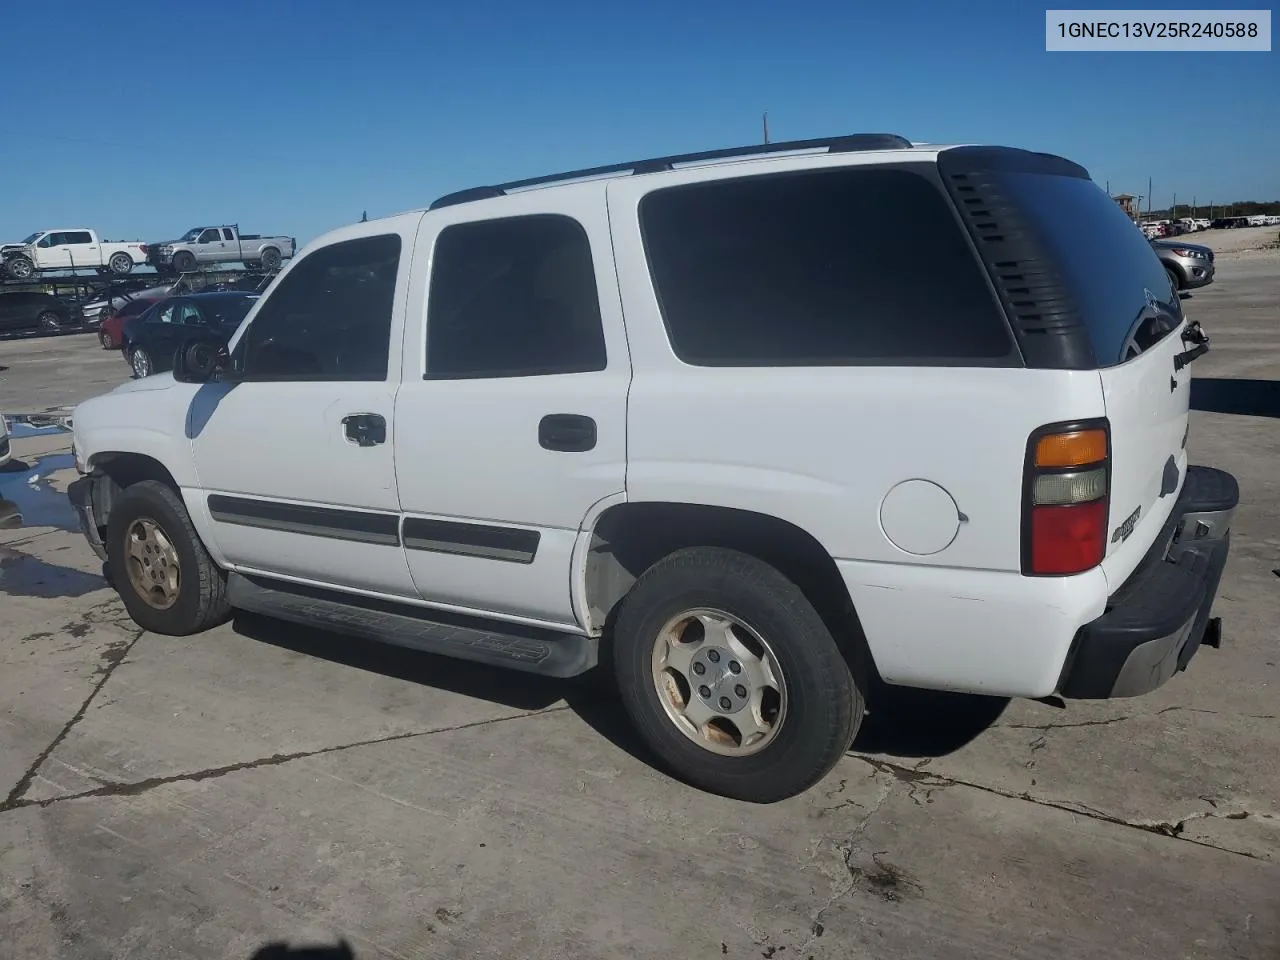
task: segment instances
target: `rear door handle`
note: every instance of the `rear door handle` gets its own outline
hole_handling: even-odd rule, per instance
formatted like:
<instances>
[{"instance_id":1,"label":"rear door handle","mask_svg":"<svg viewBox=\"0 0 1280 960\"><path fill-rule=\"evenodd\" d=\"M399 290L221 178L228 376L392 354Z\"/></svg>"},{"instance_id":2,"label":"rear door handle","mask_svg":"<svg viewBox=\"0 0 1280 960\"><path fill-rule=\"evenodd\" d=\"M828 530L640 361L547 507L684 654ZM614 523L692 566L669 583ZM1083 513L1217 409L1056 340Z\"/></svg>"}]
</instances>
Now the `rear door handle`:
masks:
<instances>
[{"instance_id":1,"label":"rear door handle","mask_svg":"<svg viewBox=\"0 0 1280 960\"><path fill-rule=\"evenodd\" d=\"M342 419L346 439L363 447L386 443L386 422L383 416L371 413L351 414Z\"/></svg>"},{"instance_id":2,"label":"rear door handle","mask_svg":"<svg viewBox=\"0 0 1280 960\"><path fill-rule=\"evenodd\" d=\"M574 414L550 414L543 417L539 423L538 436L540 445L545 449L563 452L585 452L594 449L597 439L597 425L593 418Z\"/></svg>"}]
</instances>

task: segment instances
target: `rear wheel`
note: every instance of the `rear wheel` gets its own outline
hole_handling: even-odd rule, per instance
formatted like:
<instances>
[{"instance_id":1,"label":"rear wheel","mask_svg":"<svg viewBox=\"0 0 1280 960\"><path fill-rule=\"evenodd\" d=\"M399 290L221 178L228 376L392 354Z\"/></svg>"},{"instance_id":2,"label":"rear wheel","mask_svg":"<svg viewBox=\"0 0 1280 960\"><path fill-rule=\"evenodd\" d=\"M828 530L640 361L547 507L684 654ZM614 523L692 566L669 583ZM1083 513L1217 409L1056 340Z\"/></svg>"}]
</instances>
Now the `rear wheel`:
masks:
<instances>
[{"instance_id":1,"label":"rear wheel","mask_svg":"<svg viewBox=\"0 0 1280 960\"><path fill-rule=\"evenodd\" d=\"M623 602L614 629L614 669L624 703L638 731L665 766L684 781L711 792L751 802L774 802L799 794L826 775L852 743L863 714L863 696L825 623L798 586L772 567L748 554L717 548L691 548L671 554L643 574Z\"/></svg>"},{"instance_id":2,"label":"rear wheel","mask_svg":"<svg viewBox=\"0 0 1280 960\"><path fill-rule=\"evenodd\" d=\"M131 257L126 253L122 252L118 252L109 259L109 268L111 273L117 276L123 276L131 273L134 267L134 263Z\"/></svg>"},{"instance_id":3,"label":"rear wheel","mask_svg":"<svg viewBox=\"0 0 1280 960\"><path fill-rule=\"evenodd\" d=\"M201 542L180 497L172 488L158 481L148 480L128 486L112 506L106 537L109 580L115 586L129 614L139 626L156 633L179 636L201 632L228 620L231 610L226 598L225 574L215 565Z\"/></svg>"},{"instance_id":4,"label":"rear wheel","mask_svg":"<svg viewBox=\"0 0 1280 960\"><path fill-rule=\"evenodd\" d=\"M61 328L61 319L58 314L52 311L45 311L39 314L37 320L40 330L46 333L57 333Z\"/></svg>"},{"instance_id":5,"label":"rear wheel","mask_svg":"<svg viewBox=\"0 0 1280 960\"><path fill-rule=\"evenodd\" d=\"M263 269L270 271L275 270L279 268L282 259L280 251L273 248L267 248L262 251L260 263Z\"/></svg>"}]
</instances>

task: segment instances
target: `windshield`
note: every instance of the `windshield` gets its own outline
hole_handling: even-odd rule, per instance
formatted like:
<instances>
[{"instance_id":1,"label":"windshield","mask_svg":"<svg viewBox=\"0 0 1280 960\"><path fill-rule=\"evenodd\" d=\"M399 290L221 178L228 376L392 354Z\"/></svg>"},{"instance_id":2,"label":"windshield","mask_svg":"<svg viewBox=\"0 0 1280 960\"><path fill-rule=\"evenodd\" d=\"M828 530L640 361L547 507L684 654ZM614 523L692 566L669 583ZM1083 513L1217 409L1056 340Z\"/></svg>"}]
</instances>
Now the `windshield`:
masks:
<instances>
[{"instance_id":1,"label":"windshield","mask_svg":"<svg viewBox=\"0 0 1280 960\"><path fill-rule=\"evenodd\" d=\"M189 230L180 238L179 242L193 242L200 234L204 228L197 227Z\"/></svg>"},{"instance_id":2,"label":"windshield","mask_svg":"<svg viewBox=\"0 0 1280 960\"><path fill-rule=\"evenodd\" d=\"M1182 323L1181 303L1152 245L1112 198L1092 180L1052 174L1018 172L1002 176L1002 185L1023 210L1029 212L1042 240L1067 282L1079 307L1100 368L1119 364L1136 352L1149 348Z\"/></svg>"},{"instance_id":3,"label":"windshield","mask_svg":"<svg viewBox=\"0 0 1280 960\"><path fill-rule=\"evenodd\" d=\"M24 245L29 244L34 242L43 235L43 231L38 231L31 234L25 238L20 242Z\"/></svg>"}]
</instances>

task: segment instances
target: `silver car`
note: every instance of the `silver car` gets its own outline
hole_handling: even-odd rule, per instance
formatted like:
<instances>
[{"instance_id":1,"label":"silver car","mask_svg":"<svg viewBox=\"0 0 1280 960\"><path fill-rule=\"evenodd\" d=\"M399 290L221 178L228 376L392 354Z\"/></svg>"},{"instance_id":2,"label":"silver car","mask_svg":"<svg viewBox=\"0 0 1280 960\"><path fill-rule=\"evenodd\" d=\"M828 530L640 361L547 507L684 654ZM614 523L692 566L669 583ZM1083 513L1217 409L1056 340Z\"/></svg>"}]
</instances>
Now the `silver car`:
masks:
<instances>
[{"instance_id":1,"label":"silver car","mask_svg":"<svg viewBox=\"0 0 1280 960\"><path fill-rule=\"evenodd\" d=\"M1156 239L1150 241L1169 276L1175 290L1186 290L1201 287L1212 283L1214 278L1214 252L1207 246L1188 243L1177 240Z\"/></svg>"}]
</instances>

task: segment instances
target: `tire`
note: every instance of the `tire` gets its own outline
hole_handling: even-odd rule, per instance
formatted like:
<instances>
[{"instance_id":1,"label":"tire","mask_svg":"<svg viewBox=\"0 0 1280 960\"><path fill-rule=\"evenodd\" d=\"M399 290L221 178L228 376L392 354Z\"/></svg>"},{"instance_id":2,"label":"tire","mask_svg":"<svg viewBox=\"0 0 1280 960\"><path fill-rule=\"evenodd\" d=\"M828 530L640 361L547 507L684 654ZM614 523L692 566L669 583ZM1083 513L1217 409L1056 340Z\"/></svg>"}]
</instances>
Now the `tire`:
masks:
<instances>
[{"instance_id":1,"label":"tire","mask_svg":"<svg viewBox=\"0 0 1280 960\"><path fill-rule=\"evenodd\" d=\"M154 364L148 351L141 347L135 347L130 351L129 362L134 374L137 379L144 379L154 371Z\"/></svg>"},{"instance_id":2,"label":"tire","mask_svg":"<svg viewBox=\"0 0 1280 960\"><path fill-rule=\"evenodd\" d=\"M104 330L99 330L99 340L104 350L113 350L117 348L117 346L108 331Z\"/></svg>"},{"instance_id":3,"label":"tire","mask_svg":"<svg viewBox=\"0 0 1280 960\"><path fill-rule=\"evenodd\" d=\"M62 328L62 324L61 319L58 314L52 311L42 311L37 318L37 322L40 330L45 333L58 333Z\"/></svg>"},{"instance_id":4,"label":"tire","mask_svg":"<svg viewBox=\"0 0 1280 960\"><path fill-rule=\"evenodd\" d=\"M181 251L173 256L173 268L179 274L191 272L196 268L196 261L194 255L187 251Z\"/></svg>"},{"instance_id":5,"label":"tire","mask_svg":"<svg viewBox=\"0 0 1280 960\"><path fill-rule=\"evenodd\" d=\"M172 488L158 481L148 480L128 486L112 505L106 536L108 577L133 620L147 631L173 636L185 636L209 629L229 619L232 611L227 601L225 574L217 567L202 544L180 497ZM138 549L130 556L130 547L149 526L160 532L150 543L157 548L152 552L142 552L142 560L137 559ZM169 578L172 558L177 560L177 577ZM153 589L145 595L137 584L152 585ZM165 585L172 589L162 597ZM148 545L144 540L138 546L144 548Z\"/></svg>"},{"instance_id":6,"label":"tire","mask_svg":"<svg viewBox=\"0 0 1280 960\"><path fill-rule=\"evenodd\" d=\"M274 248L269 247L262 250L260 260L260 264L262 268L268 271L279 269L282 259L280 251Z\"/></svg>"},{"instance_id":7,"label":"tire","mask_svg":"<svg viewBox=\"0 0 1280 960\"><path fill-rule=\"evenodd\" d=\"M622 603L613 631L612 664L623 702L640 736L672 774L691 785L716 794L756 803L776 802L802 793L823 778L850 747L864 713L864 697L827 626L799 587L770 565L748 554L720 548L689 548L672 553L642 574ZM666 641L672 623L685 623L684 640L700 631L694 613L716 627L728 619L737 645L690 646L694 651L682 687L664 657L685 645ZM680 698L694 709L698 689L711 692L711 702L730 705L699 729L678 719ZM768 730L751 746L738 730L726 737L726 717L755 718L756 726L767 712L774 716ZM765 651L756 663L771 663L774 685L752 683L760 670L748 660L735 661L752 648ZM759 709L746 705L757 685L766 690ZM715 688L690 682L701 666L703 679L716 675Z\"/></svg>"},{"instance_id":8,"label":"tire","mask_svg":"<svg viewBox=\"0 0 1280 960\"><path fill-rule=\"evenodd\" d=\"M135 265L129 254L122 252L118 252L110 258L108 266L111 274L117 276L125 276L132 272Z\"/></svg>"},{"instance_id":9,"label":"tire","mask_svg":"<svg viewBox=\"0 0 1280 960\"><path fill-rule=\"evenodd\" d=\"M1166 266L1165 268L1170 280L1174 291L1180 291L1183 286L1181 278L1177 271L1174 268Z\"/></svg>"},{"instance_id":10,"label":"tire","mask_svg":"<svg viewBox=\"0 0 1280 960\"><path fill-rule=\"evenodd\" d=\"M27 256L16 256L6 260L6 270L11 278L17 280L30 280L36 273L34 262Z\"/></svg>"}]
</instances>

